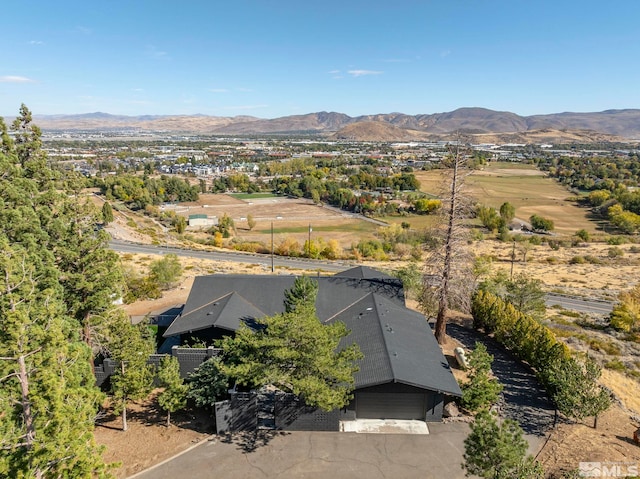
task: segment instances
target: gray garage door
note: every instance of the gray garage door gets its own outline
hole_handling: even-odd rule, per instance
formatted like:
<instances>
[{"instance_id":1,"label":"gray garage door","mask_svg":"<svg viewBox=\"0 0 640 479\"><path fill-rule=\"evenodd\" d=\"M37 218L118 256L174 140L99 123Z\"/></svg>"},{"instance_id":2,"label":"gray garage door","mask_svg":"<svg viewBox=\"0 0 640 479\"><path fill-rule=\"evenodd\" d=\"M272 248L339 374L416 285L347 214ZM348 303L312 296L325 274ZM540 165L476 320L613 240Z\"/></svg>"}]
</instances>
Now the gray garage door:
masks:
<instances>
[{"instance_id":1,"label":"gray garage door","mask_svg":"<svg viewBox=\"0 0 640 479\"><path fill-rule=\"evenodd\" d=\"M384 393L362 392L356 394L356 418L383 419L414 419L425 420L425 400L426 394L422 393Z\"/></svg>"}]
</instances>

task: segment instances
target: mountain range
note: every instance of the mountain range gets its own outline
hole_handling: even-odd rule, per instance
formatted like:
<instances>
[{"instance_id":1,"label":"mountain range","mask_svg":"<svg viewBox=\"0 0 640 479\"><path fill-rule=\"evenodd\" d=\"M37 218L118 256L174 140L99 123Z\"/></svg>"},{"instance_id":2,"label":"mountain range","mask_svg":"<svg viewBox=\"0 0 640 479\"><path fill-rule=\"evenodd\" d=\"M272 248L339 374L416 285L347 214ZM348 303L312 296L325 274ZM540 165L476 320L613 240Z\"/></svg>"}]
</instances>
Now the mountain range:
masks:
<instances>
[{"instance_id":1,"label":"mountain range","mask_svg":"<svg viewBox=\"0 0 640 479\"><path fill-rule=\"evenodd\" d=\"M291 134L316 134L337 139L395 141L440 138L459 133L481 137L519 138L525 140L529 137L562 138L581 142L590 138L596 141L640 140L640 109L609 110L589 113L565 113L525 116L482 108L461 108L451 112L413 115L398 113L367 115L352 117L342 113L330 112L320 112L269 119L264 119L248 116L224 117L201 115L154 115L132 116L113 115L101 112L75 115L57 115L35 116L34 121L44 130L85 130L108 131L130 129L144 131L192 133L218 135Z\"/></svg>"}]
</instances>

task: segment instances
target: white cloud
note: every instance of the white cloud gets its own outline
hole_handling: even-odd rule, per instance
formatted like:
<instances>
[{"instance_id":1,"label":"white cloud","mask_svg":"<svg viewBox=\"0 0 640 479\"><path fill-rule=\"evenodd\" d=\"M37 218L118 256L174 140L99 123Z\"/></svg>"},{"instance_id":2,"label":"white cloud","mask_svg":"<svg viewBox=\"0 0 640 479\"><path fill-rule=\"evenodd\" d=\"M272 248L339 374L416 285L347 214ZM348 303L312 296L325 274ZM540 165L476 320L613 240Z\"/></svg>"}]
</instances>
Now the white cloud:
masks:
<instances>
[{"instance_id":1,"label":"white cloud","mask_svg":"<svg viewBox=\"0 0 640 479\"><path fill-rule=\"evenodd\" d=\"M402 58L391 58L389 59L383 59L382 61L386 63L408 63L412 61L410 59Z\"/></svg>"},{"instance_id":2,"label":"white cloud","mask_svg":"<svg viewBox=\"0 0 640 479\"><path fill-rule=\"evenodd\" d=\"M26 77L20 76L14 76L8 75L10 76L0 76L0 83L35 83L35 80Z\"/></svg>"},{"instance_id":3,"label":"white cloud","mask_svg":"<svg viewBox=\"0 0 640 479\"><path fill-rule=\"evenodd\" d=\"M158 59L167 58L168 54L166 51L159 50L158 48L153 45L148 45L146 48L146 54L152 58Z\"/></svg>"},{"instance_id":4,"label":"white cloud","mask_svg":"<svg viewBox=\"0 0 640 479\"><path fill-rule=\"evenodd\" d=\"M76 29L76 31L80 33L85 35L89 35L93 33L92 29L82 26L77 26Z\"/></svg>"},{"instance_id":5,"label":"white cloud","mask_svg":"<svg viewBox=\"0 0 640 479\"><path fill-rule=\"evenodd\" d=\"M247 88L243 88L239 87L240 88L235 88L236 91L241 92L252 92L255 90Z\"/></svg>"},{"instance_id":6,"label":"white cloud","mask_svg":"<svg viewBox=\"0 0 640 479\"><path fill-rule=\"evenodd\" d=\"M146 91L142 88L133 88L132 91L137 92L143 92Z\"/></svg>"},{"instance_id":7,"label":"white cloud","mask_svg":"<svg viewBox=\"0 0 640 479\"><path fill-rule=\"evenodd\" d=\"M366 76L371 75L378 75L383 73L382 71L364 70L350 70L346 73L348 73L354 77Z\"/></svg>"},{"instance_id":8,"label":"white cloud","mask_svg":"<svg viewBox=\"0 0 640 479\"><path fill-rule=\"evenodd\" d=\"M227 93L229 90L225 88L213 88L208 90L211 92L214 93Z\"/></svg>"},{"instance_id":9,"label":"white cloud","mask_svg":"<svg viewBox=\"0 0 640 479\"><path fill-rule=\"evenodd\" d=\"M32 40L28 42L30 45L43 45L44 43L43 41L33 40Z\"/></svg>"},{"instance_id":10,"label":"white cloud","mask_svg":"<svg viewBox=\"0 0 640 479\"><path fill-rule=\"evenodd\" d=\"M328 72L328 73L333 75L340 74L340 70L332 70Z\"/></svg>"},{"instance_id":11,"label":"white cloud","mask_svg":"<svg viewBox=\"0 0 640 479\"><path fill-rule=\"evenodd\" d=\"M440 54L441 57L444 58L448 56L452 53L451 50L448 49L443 51Z\"/></svg>"}]
</instances>

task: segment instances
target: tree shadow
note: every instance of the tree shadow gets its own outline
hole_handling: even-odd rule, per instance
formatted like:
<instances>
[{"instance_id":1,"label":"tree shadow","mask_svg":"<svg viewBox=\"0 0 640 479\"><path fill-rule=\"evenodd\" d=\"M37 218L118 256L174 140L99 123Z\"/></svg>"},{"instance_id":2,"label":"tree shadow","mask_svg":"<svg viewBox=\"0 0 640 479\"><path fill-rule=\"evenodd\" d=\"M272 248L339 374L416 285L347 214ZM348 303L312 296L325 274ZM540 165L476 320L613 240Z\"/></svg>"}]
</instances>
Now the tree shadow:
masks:
<instances>
[{"instance_id":1,"label":"tree shadow","mask_svg":"<svg viewBox=\"0 0 640 479\"><path fill-rule=\"evenodd\" d=\"M210 434L215 433L215 420L208 411L200 408L186 408L171 414L171 426L183 429L191 430L199 433ZM127 420L148 426L166 425L166 412L159 407L156 396L152 399L143 403L131 403L127 410ZM94 426L112 430L122 430L121 424L118 425L120 415L115 415L112 410L105 410L97 419Z\"/></svg>"},{"instance_id":2,"label":"tree shadow","mask_svg":"<svg viewBox=\"0 0 640 479\"><path fill-rule=\"evenodd\" d=\"M505 402L501 413L506 417L516 420L526 434L542 437L552 428L557 420L554 406L543 387L539 384L533 370L514 357L493 339L474 330L466 328L454 323L448 323L447 328L447 334L460 342L468 349L474 349L476 341L483 343L487 347L487 351L494 357L492 368L493 373L504 386L503 395Z\"/></svg>"},{"instance_id":3,"label":"tree shadow","mask_svg":"<svg viewBox=\"0 0 640 479\"><path fill-rule=\"evenodd\" d=\"M274 437L290 435L290 433L285 431L267 430L256 430L254 431L243 431L235 433L228 433L221 436L221 442L228 444L235 444L239 450L246 454L251 453L262 447L267 446Z\"/></svg>"},{"instance_id":4,"label":"tree shadow","mask_svg":"<svg viewBox=\"0 0 640 479\"><path fill-rule=\"evenodd\" d=\"M632 438L624 436L616 435L615 437L619 440L630 444L635 446L639 448L640 451L640 443L635 442Z\"/></svg>"}]
</instances>

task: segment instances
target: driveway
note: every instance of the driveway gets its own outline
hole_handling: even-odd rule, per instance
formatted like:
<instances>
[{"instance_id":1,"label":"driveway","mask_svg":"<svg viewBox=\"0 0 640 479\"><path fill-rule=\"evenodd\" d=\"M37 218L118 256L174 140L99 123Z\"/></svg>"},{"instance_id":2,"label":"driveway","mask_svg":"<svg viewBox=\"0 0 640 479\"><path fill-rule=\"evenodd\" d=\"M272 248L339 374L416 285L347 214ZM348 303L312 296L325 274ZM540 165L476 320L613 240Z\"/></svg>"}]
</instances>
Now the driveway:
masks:
<instances>
[{"instance_id":1,"label":"driveway","mask_svg":"<svg viewBox=\"0 0 640 479\"><path fill-rule=\"evenodd\" d=\"M543 444L547 434L554 425L555 409L544 388L539 384L533 371L524 365L512 356L496 342L490 338L477 332L450 322L447 326L447 334L460 342L468 349L473 349L477 340L485 344L489 353L495 357L492 366L493 373L503 385L504 404L501 411L503 416L517 421L523 430L530 446L529 452L535 455Z\"/></svg>"},{"instance_id":2,"label":"driveway","mask_svg":"<svg viewBox=\"0 0 640 479\"><path fill-rule=\"evenodd\" d=\"M430 435L374 434L365 434L330 432L275 432L264 441L255 441L239 435L230 440L219 436L166 463L134 476L138 479L174 479L178 478L201 479L219 477L227 479L297 478L330 479L351 479L355 478L378 479L461 479L465 477L462 467L463 442L469 431L468 425L464 423L429 423Z\"/></svg>"},{"instance_id":3,"label":"driveway","mask_svg":"<svg viewBox=\"0 0 640 479\"><path fill-rule=\"evenodd\" d=\"M466 476L461 466L464 448L463 442L470 430L467 423L447 423L428 423L430 435L368 434L329 432L275 432L257 441L253 435L236 435L229 437L214 436L211 440L161 465L136 475L135 479L174 479L178 478L201 479L216 477L228 479L282 479L286 478L341 479L363 478L370 479L462 479ZM448 324L447 333L468 348L473 348L477 340L483 342L494 357L493 372L504 385L504 403L502 414L517 421L523 429L530 446L529 453L537 454L554 422L554 407L537 381L533 372L519 362L492 340L474 331L455 324Z\"/></svg>"}]
</instances>

